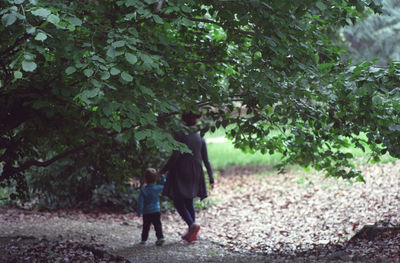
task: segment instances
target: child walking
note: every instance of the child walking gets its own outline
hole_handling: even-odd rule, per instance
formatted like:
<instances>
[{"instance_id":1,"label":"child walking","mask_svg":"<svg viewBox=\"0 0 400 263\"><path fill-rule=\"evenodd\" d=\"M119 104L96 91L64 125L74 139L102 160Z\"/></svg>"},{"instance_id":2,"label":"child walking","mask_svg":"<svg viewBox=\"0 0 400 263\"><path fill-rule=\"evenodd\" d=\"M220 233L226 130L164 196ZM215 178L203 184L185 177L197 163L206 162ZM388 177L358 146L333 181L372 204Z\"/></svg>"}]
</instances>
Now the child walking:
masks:
<instances>
[{"instance_id":1,"label":"child walking","mask_svg":"<svg viewBox=\"0 0 400 263\"><path fill-rule=\"evenodd\" d=\"M145 187L141 188L138 200L138 207L137 212L138 216L143 215L143 225L141 237L141 244L145 244L148 238L150 228L152 223L153 224L157 238L156 245L161 246L165 242L162 230L162 226L160 218L160 194L163 190L165 181L164 177L153 168L148 168L145 172L145 181L147 185ZM162 181L162 185L155 184L158 176L161 176Z\"/></svg>"}]
</instances>

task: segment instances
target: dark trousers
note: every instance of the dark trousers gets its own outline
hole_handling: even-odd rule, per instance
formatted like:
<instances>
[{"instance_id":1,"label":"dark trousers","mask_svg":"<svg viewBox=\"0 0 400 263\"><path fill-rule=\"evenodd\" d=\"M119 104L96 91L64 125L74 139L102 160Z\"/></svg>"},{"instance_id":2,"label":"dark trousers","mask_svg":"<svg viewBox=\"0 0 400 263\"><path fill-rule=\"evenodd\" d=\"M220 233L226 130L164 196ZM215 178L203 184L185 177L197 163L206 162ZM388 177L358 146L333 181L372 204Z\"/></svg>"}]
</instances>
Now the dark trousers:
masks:
<instances>
[{"instance_id":1,"label":"dark trousers","mask_svg":"<svg viewBox=\"0 0 400 263\"><path fill-rule=\"evenodd\" d=\"M180 198L176 198L174 201L174 205L177 211L182 218L187 224L190 227L195 221L195 210L193 204L193 199Z\"/></svg>"},{"instance_id":2,"label":"dark trousers","mask_svg":"<svg viewBox=\"0 0 400 263\"><path fill-rule=\"evenodd\" d=\"M152 224L153 224L155 231L157 239L163 238L162 226L160 218L160 212L155 212L157 213L145 214L143 216L143 221L142 236L141 234L142 241L146 241L148 238L149 232L151 225Z\"/></svg>"}]
</instances>

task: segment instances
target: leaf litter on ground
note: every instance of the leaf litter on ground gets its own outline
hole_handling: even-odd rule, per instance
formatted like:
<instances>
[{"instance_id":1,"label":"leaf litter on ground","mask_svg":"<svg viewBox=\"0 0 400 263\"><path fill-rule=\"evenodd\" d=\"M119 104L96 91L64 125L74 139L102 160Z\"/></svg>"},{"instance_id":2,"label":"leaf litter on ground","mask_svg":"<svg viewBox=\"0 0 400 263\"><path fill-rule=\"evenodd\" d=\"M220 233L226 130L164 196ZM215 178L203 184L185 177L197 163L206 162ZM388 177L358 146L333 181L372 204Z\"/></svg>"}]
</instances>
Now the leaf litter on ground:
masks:
<instances>
[{"instance_id":1,"label":"leaf litter on ground","mask_svg":"<svg viewBox=\"0 0 400 263\"><path fill-rule=\"evenodd\" d=\"M186 246L180 242L180 235L187 229L179 216L173 210L162 213L162 221L167 243L165 248L149 252L148 247L136 247L140 237L141 218L132 213L103 213L99 211L84 212L76 210L61 210L56 213L33 211L26 211L14 208L0 208L1 237L22 235L48 238L54 242L69 242L90 245L102 246L107 250L111 250L136 262L151 262L158 258L168 258L177 262L187 262L193 259L203 263L212 260L222 261L229 259L247 257L255 262L266 260L279 262L296 258L308 261L355 261L398 262L400 258L400 233L399 229L400 215L400 173L397 162L362 167L366 183L355 183L351 184L344 180L332 178L326 178L319 174L298 170L289 170L284 174L279 174L265 167L233 167L220 172L218 176L216 186L210 193L210 199L217 200L213 207L197 212L197 221L202 227L199 240L194 246ZM355 235L366 227L379 224L387 226L384 230L369 238Z\"/></svg>"}]
</instances>

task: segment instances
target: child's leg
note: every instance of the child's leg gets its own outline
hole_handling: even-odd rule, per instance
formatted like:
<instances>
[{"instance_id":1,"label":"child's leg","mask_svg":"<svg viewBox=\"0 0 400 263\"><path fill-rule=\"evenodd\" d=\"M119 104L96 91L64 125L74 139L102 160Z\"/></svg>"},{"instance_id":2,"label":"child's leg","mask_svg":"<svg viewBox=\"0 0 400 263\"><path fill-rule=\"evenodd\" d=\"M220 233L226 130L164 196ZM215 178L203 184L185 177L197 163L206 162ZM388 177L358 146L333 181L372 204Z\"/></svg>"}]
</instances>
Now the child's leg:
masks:
<instances>
[{"instance_id":1,"label":"child's leg","mask_svg":"<svg viewBox=\"0 0 400 263\"><path fill-rule=\"evenodd\" d=\"M152 222L154 226L157 239L162 239L164 238L163 234L161 221L160 218L160 213L154 213L153 215Z\"/></svg>"},{"instance_id":2,"label":"child's leg","mask_svg":"<svg viewBox=\"0 0 400 263\"><path fill-rule=\"evenodd\" d=\"M174 205L177 211L181 217L186 223L188 226L189 227L193 224L194 220L193 220L192 216L188 210L185 206L185 202L184 199L178 198L177 197L174 201Z\"/></svg>"},{"instance_id":3,"label":"child's leg","mask_svg":"<svg viewBox=\"0 0 400 263\"><path fill-rule=\"evenodd\" d=\"M148 238L148 236L151 224L151 216L150 218L149 214L145 214L144 216L143 214L143 223L141 239L142 241L146 241Z\"/></svg>"}]
</instances>

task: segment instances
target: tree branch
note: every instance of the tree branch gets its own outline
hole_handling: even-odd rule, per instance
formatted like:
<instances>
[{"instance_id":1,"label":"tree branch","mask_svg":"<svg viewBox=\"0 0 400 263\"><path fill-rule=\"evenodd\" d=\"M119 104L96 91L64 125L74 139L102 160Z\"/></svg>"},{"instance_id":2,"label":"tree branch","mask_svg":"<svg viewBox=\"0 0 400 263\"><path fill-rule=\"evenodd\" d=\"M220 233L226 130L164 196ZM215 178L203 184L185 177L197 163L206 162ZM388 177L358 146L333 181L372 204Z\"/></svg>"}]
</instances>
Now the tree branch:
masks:
<instances>
[{"instance_id":1,"label":"tree branch","mask_svg":"<svg viewBox=\"0 0 400 263\"><path fill-rule=\"evenodd\" d=\"M57 155L50 159L46 161L30 160L26 162L19 167L14 169L13 174L19 173L33 166L41 167L45 167L69 155L80 151L98 142L99 140L100 139L95 139L91 141L78 147L68 150L62 153Z\"/></svg>"},{"instance_id":2,"label":"tree branch","mask_svg":"<svg viewBox=\"0 0 400 263\"><path fill-rule=\"evenodd\" d=\"M167 62L170 64L191 64L202 63L206 64L219 63L231 63L235 64L236 62L232 60L194 60L190 61L181 61Z\"/></svg>"},{"instance_id":3,"label":"tree branch","mask_svg":"<svg viewBox=\"0 0 400 263\"><path fill-rule=\"evenodd\" d=\"M25 39L28 35L26 32L23 36L15 40L15 42L10 46L0 53L0 56L5 56L7 53L12 51L19 43L20 42Z\"/></svg>"},{"instance_id":4,"label":"tree branch","mask_svg":"<svg viewBox=\"0 0 400 263\"><path fill-rule=\"evenodd\" d=\"M55 162L71 154L78 152L99 142L101 139L93 139L93 140L72 149L67 150L45 161L29 160L24 163L20 166L16 168L12 166L11 170L7 171L8 175L12 174L16 174L26 170L33 166L41 167L45 167L50 165ZM159 116L160 119L163 119L181 113L178 111L175 111ZM225 103L236 101L242 101L243 99L237 96L233 97L234 96L229 96L229 100ZM212 105L212 101L207 101L201 102L196 103L197 106L202 107L208 105ZM115 131L107 134L108 138L114 136L120 133ZM125 128L120 131L122 132L127 131L133 127Z\"/></svg>"},{"instance_id":5,"label":"tree branch","mask_svg":"<svg viewBox=\"0 0 400 263\"><path fill-rule=\"evenodd\" d=\"M0 60L1 66L4 72L5 76L5 80L4 87L8 85L11 81L11 75L9 71L5 65L3 60L1 57Z\"/></svg>"},{"instance_id":6,"label":"tree branch","mask_svg":"<svg viewBox=\"0 0 400 263\"><path fill-rule=\"evenodd\" d=\"M189 20L196 22L200 22L217 25L227 30L232 30L235 32L246 35L254 35L255 33L253 32L241 30L242 29L231 28L223 24L216 21L205 19L196 18L188 17L184 17L187 18ZM179 16L173 15L160 14L158 15L162 18L176 19L180 17ZM139 24L143 23L152 19L152 17L148 17L150 18L144 18L139 20L135 22L135 24Z\"/></svg>"},{"instance_id":7,"label":"tree branch","mask_svg":"<svg viewBox=\"0 0 400 263\"><path fill-rule=\"evenodd\" d=\"M233 30L233 31L241 34L250 35L254 35L254 32L246 31L239 29L234 28L230 28L221 23L214 21L206 19L202 19L186 17L188 19L192 21L207 23L209 23L217 25L225 29L229 29Z\"/></svg>"}]
</instances>

